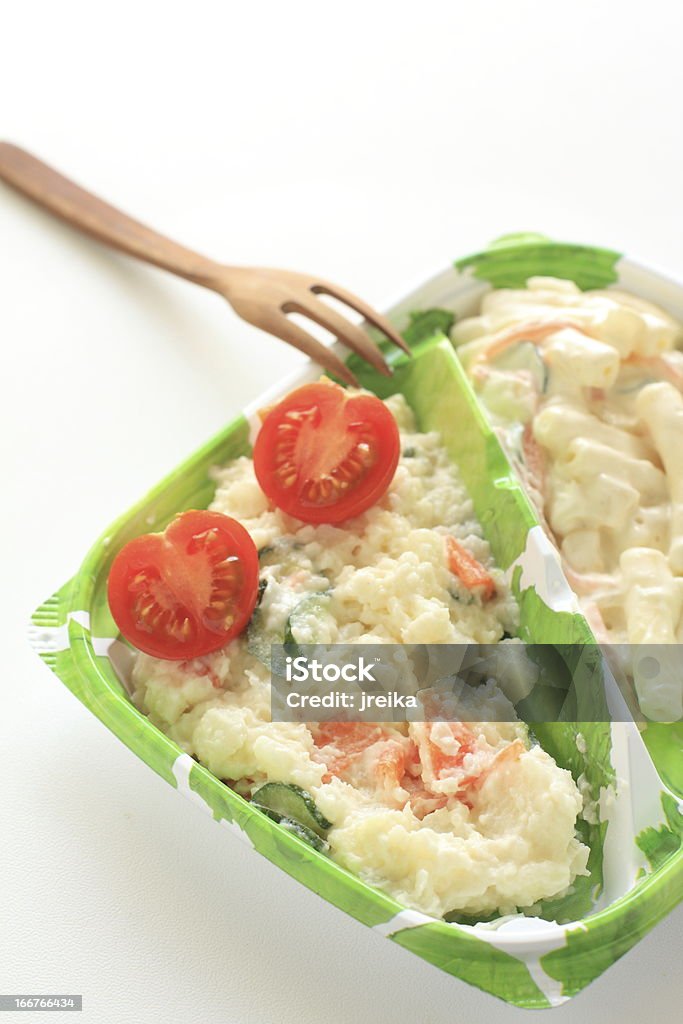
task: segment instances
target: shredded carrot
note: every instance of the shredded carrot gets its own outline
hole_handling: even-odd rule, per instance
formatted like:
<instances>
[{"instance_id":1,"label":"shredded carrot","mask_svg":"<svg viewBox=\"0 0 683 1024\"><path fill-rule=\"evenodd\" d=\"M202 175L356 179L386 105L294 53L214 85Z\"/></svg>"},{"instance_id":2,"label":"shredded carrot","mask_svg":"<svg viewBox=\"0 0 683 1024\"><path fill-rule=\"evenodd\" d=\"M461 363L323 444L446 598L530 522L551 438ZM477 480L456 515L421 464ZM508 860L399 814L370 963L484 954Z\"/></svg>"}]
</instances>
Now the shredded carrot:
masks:
<instances>
[{"instance_id":1,"label":"shredded carrot","mask_svg":"<svg viewBox=\"0 0 683 1024\"><path fill-rule=\"evenodd\" d=\"M371 723L344 721L332 721L320 723L310 727L317 750L327 747L324 758L314 756L316 760L323 760L328 770L322 781L328 782L333 775L343 779L346 772L352 767L353 763L369 747L389 737L386 731L379 725Z\"/></svg>"},{"instance_id":2,"label":"shredded carrot","mask_svg":"<svg viewBox=\"0 0 683 1024\"><path fill-rule=\"evenodd\" d=\"M533 433L532 424L528 422L524 430L522 440L522 448L524 459L524 466L529 484L543 497L545 490L545 481L546 459L544 451Z\"/></svg>"},{"instance_id":3,"label":"shredded carrot","mask_svg":"<svg viewBox=\"0 0 683 1024\"><path fill-rule=\"evenodd\" d=\"M568 319L551 321L529 321L503 329L490 337L489 342L482 352L474 358L469 367L469 373L475 374L479 365L484 364L499 355L509 347L517 342L528 341L534 344L539 344L552 334L567 328L572 328L585 334L584 328L578 322Z\"/></svg>"},{"instance_id":4,"label":"shredded carrot","mask_svg":"<svg viewBox=\"0 0 683 1024\"><path fill-rule=\"evenodd\" d=\"M496 753L489 765L481 770L477 777L470 780L469 785L474 788L478 788L492 772L504 765L517 760L525 750L525 746L520 739L516 739Z\"/></svg>"},{"instance_id":5,"label":"shredded carrot","mask_svg":"<svg viewBox=\"0 0 683 1024\"><path fill-rule=\"evenodd\" d=\"M465 757L475 750L476 737L472 729L462 722L451 722L447 724L453 737L459 745L456 754L446 754L440 746L432 741L431 736L433 725L427 725L427 751L433 774L437 780L446 777L453 769L462 767Z\"/></svg>"},{"instance_id":6,"label":"shredded carrot","mask_svg":"<svg viewBox=\"0 0 683 1024\"><path fill-rule=\"evenodd\" d=\"M669 363L661 356L643 356L636 353L633 353L623 360L623 364L629 366L637 366L646 368L663 377L679 389L683 390L683 375L678 368L673 366Z\"/></svg>"},{"instance_id":7,"label":"shredded carrot","mask_svg":"<svg viewBox=\"0 0 683 1024\"><path fill-rule=\"evenodd\" d=\"M489 600L494 596L496 587L492 577L481 563L453 536L447 536L446 542L448 565L451 572L458 577L467 589L471 590L481 588L483 600Z\"/></svg>"},{"instance_id":8,"label":"shredded carrot","mask_svg":"<svg viewBox=\"0 0 683 1024\"><path fill-rule=\"evenodd\" d=\"M595 572L596 573L585 573L574 570L565 560L564 567L564 571L568 581L573 589L579 597L588 596L600 590L609 590L614 587L613 579L608 574Z\"/></svg>"}]
</instances>

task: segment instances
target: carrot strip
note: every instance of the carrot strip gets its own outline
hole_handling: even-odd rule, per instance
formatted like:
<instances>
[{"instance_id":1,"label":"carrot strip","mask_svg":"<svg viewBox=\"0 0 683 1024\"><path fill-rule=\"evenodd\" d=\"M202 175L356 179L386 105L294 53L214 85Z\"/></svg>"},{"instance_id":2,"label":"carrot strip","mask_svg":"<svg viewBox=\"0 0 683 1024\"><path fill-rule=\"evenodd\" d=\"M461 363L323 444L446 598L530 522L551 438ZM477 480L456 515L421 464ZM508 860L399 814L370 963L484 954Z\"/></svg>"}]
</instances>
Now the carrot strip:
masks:
<instances>
[{"instance_id":1,"label":"carrot strip","mask_svg":"<svg viewBox=\"0 0 683 1024\"><path fill-rule=\"evenodd\" d=\"M507 763L518 760L521 754L525 752L525 747L520 739L516 739L501 750L497 752L488 766L484 768L476 778L471 779L469 786L476 789L480 786L491 773Z\"/></svg>"},{"instance_id":2,"label":"carrot strip","mask_svg":"<svg viewBox=\"0 0 683 1024\"><path fill-rule=\"evenodd\" d=\"M499 355L509 347L517 342L528 341L538 345L552 334L563 329L570 328L586 333L582 325L575 321L568 319L552 321L528 321L521 324L505 328L491 336L488 344L472 361L469 367L470 374L474 374L480 365L489 361Z\"/></svg>"},{"instance_id":3,"label":"carrot strip","mask_svg":"<svg viewBox=\"0 0 683 1024\"><path fill-rule=\"evenodd\" d=\"M661 356L643 356L636 353L633 353L623 360L623 365L632 366L637 366L649 369L653 372L663 377L679 389L683 391L683 374L675 367L671 365Z\"/></svg>"},{"instance_id":4,"label":"carrot strip","mask_svg":"<svg viewBox=\"0 0 683 1024\"><path fill-rule=\"evenodd\" d=\"M459 578L466 588L470 590L478 588L482 588L482 596L484 600L489 600L494 596L496 588L492 577L481 563L453 536L446 536L446 542L448 565L450 571Z\"/></svg>"},{"instance_id":5,"label":"carrot strip","mask_svg":"<svg viewBox=\"0 0 683 1024\"><path fill-rule=\"evenodd\" d=\"M546 457L543 449L533 434L532 424L528 423L525 427L522 439L522 447L524 459L524 466L530 486L535 488L542 500L545 496Z\"/></svg>"}]
</instances>

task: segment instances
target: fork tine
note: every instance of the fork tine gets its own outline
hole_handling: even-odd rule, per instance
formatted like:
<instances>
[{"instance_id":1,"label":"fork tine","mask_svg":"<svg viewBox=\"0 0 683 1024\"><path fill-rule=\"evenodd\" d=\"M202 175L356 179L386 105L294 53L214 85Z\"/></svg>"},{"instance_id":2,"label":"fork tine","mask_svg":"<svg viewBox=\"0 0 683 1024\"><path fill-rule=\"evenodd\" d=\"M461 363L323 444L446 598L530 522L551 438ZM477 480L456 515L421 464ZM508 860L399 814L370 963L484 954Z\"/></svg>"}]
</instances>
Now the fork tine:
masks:
<instances>
[{"instance_id":1,"label":"fork tine","mask_svg":"<svg viewBox=\"0 0 683 1024\"><path fill-rule=\"evenodd\" d=\"M344 316L321 301L308 298L304 305L293 301L286 304L285 310L306 316L333 334L343 343L385 376L391 376L391 372L380 350L361 327L347 320Z\"/></svg>"},{"instance_id":2,"label":"fork tine","mask_svg":"<svg viewBox=\"0 0 683 1024\"><path fill-rule=\"evenodd\" d=\"M363 316L367 322L379 329L390 341L401 349L408 355L412 355L411 350L386 317L380 315L370 306L358 297L335 284L327 282L320 282L312 285L311 290L316 294L324 294L341 301Z\"/></svg>"},{"instance_id":3,"label":"fork tine","mask_svg":"<svg viewBox=\"0 0 683 1024\"><path fill-rule=\"evenodd\" d=\"M284 315L272 318L266 328L270 332L292 346L303 352L316 362L350 385L358 386L358 380L337 354L309 334L293 321Z\"/></svg>"}]
</instances>

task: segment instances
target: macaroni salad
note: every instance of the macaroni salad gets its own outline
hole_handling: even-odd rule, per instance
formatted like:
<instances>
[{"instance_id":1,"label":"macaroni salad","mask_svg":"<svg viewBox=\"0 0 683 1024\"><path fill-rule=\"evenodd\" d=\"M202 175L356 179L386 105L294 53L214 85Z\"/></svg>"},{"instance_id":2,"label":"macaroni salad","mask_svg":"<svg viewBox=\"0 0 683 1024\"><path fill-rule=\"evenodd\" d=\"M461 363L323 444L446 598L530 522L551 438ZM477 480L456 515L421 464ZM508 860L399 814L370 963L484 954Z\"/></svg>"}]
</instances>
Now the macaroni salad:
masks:
<instances>
[{"instance_id":1,"label":"macaroni salad","mask_svg":"<svg viewBox=\"0 0 683 1024\"><path fill-rule=\"evenodd\" d=\"M641 710L652 719L673 720L683 713L681 685L672 648L669 660L659 645L678 644L683 638L683 354L679 350L683 329L669 314L647 301L618 290L581 292L573 282L551 278L530 278L525 289L497 289L484 296L479 315L457 322L451 335L476 390L563 557L567 576L599 641L611 644L645 644L656 653L660 671L650 657L647 671L631 664Z\"/></svg>"}]
</instances>

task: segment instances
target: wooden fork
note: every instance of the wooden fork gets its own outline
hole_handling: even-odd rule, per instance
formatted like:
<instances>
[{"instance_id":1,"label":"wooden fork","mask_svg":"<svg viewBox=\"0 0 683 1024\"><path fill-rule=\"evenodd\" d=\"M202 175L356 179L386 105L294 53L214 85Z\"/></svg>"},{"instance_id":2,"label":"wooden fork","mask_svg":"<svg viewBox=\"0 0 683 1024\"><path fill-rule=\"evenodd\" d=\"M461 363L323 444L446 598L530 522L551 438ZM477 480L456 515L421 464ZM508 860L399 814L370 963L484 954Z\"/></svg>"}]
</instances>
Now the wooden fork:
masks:
<instances>
[{"instance_id":1,"label":"wooden fork","mask_svg":"<svg viewBox=\"0 0 683 1024\"><path fill-rule=\"evenodd\" d=\"M7 142L0 142L0 178L66 222L110 246L212 290L225 297L237 314L249 323L278 337L301 351L346 382L356 384L356 378L337 354L312 336L287 315L293 313L306 317L324 328L383 374L391 373L379 349L360 326L350 321L316 296L325 295L338 300L360 314L409 355L409 348L388 320L354 295L336 285L309 275L285 270L229 266L217 263L178 244L128 216L84 189L26 151Z\"/></svg>"}]
</instances>

